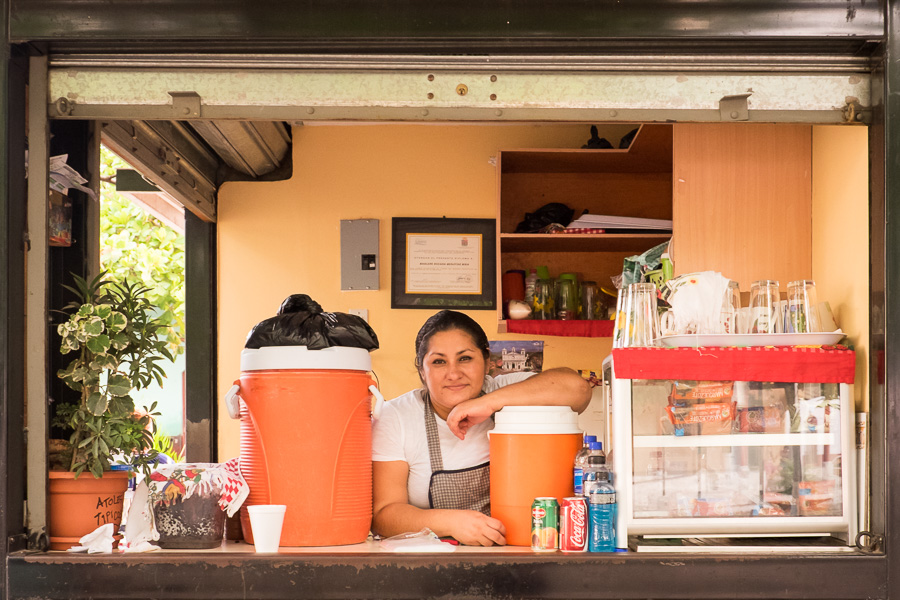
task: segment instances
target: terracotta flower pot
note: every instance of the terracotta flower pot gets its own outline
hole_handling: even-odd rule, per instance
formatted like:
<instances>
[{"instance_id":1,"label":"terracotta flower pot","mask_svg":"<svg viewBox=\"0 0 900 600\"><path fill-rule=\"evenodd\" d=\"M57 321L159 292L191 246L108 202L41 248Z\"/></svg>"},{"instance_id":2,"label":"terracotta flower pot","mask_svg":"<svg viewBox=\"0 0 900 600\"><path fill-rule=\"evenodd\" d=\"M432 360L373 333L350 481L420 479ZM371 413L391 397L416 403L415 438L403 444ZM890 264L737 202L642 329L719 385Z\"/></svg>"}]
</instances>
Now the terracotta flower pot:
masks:
<instances>
[{"instance_id":1,"label":"terracotta flower pot","mask_svg":"<svg viewBox=\"0 0 900 600\"><path fill-rule=\"evenodd\" d=\"M107 523L118 524L122 521L124 496L131 473L124 471L108 471L99 479L87 472L82 473L76 480L72 472L64 471L49 471L49 503L48 530L51 550L66 550L74 545L79 545L79 538Z\"/></svg>"}]
</instances>

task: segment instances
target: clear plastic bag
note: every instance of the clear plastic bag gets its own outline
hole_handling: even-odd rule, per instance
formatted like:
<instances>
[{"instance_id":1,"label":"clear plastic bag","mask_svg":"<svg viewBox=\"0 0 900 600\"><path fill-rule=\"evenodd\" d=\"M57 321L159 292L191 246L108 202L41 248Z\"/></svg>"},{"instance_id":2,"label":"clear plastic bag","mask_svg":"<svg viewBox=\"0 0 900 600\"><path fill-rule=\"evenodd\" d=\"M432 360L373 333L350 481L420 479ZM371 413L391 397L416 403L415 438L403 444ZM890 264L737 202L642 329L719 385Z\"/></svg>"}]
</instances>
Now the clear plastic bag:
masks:
<instances>
[{"instance_id":1,"label":"clear plastic bag","mask_svg":"<svg viewBox=\"0 0 900 600\"><path fill-rule=\"evenodd\" d=\"M455 545L444 542L429 528L425 528L414 533L409 532L383 539L380 543L381 547L385 550L393 552L451 552L455 551Z\"/></svg>"}]
</instances>

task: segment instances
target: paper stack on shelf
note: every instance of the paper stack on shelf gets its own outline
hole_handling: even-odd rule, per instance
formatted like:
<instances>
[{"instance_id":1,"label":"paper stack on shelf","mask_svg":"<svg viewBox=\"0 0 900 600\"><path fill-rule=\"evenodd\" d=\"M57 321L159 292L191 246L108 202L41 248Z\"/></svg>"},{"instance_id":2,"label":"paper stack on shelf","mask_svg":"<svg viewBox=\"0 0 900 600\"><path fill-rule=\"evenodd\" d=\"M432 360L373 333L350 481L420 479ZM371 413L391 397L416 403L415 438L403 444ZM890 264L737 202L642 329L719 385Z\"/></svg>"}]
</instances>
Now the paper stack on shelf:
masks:
<instances>
[{"instance_id":1,"label":"paper stack on shelf","mask_svg":"<svg viewBox=\"0 0 900 600\"><path fill-rule=\"evenodd\" d=\"M607 230L618 230L622 229L633 230L672 231L672 220L639 218L635 217L628 217L605 215L583 214L568 225L567 229L580 228L599 228Z\"/></svg>"}]
</instances>

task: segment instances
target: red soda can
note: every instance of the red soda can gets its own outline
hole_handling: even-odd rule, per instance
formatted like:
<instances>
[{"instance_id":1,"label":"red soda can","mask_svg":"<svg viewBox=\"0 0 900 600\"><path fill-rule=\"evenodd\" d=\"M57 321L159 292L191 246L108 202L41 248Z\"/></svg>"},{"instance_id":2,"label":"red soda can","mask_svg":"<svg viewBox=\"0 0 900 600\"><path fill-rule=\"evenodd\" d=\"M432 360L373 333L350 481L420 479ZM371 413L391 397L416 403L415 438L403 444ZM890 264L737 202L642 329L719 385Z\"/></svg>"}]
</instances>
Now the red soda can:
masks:
<instances>
[{"instance_id":1,"label":"red soda can","mask_svg":"<svg viewBox=\"0 0 900 600\"><path fill-rule=\"evenodd\" d=\"M588 552L588 514L587 499L583 496L563 498L560 510L560 549L564 552Z\"/></svg>"}]
</instances>

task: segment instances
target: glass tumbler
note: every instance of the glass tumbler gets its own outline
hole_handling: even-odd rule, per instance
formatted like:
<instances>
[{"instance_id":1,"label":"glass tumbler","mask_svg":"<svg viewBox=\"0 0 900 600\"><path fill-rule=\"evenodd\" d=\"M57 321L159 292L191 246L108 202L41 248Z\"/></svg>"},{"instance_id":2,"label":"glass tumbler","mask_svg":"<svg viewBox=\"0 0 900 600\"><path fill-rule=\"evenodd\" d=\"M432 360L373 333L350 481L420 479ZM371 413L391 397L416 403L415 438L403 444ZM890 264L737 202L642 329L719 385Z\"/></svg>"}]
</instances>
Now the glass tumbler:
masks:
<instances>
[{"instance_id":1,"label":"glass tumbler","mask_svg":"<svg viewBox=\"0 0 900 600\"><path fill-rule=\"evenodd\" d=\"M659 320L657 308L657 287L651 283L635 283L628 286L626 295L623 299L624 324L620 347L643 347L656 345L659 335Z\"/></svg>"},{"instance_id":2,"label":"glass tumbler","mask_svg":"<svg viewBox=\"0 0 900 600\"><path fill-rule=\"evenodd\" d=\"M815 283L810 280L799 280L788 283L787 315L785 321L785 333L809 333L822 331L818 311Z\"/></svg>"},{"instance_id":3,"label":"glass tumbler","mask_svg":"<svg viewBox=\"0 0 900 600\"><path fill-rule=\"evenodd\" d=\"M570 279L560 279L558 283L557 300L556 305L557 309L556 314L556 318L560 320L571 320L577 318L578 298L574 281Z\"/></svg>"},{"instance_id":4,"label":"glass tumbler","mask_svg":"<svg viewBox=\"0 0 900 600\"><path fill-rule=\"evenodd\" d=\"M615 348L623 347L625 328L625 317L624 308L627 301L628 292L626 287L618 289L617 299L616 304L614 317L613 346Z\"/></svg>"},{"instance_id":5,"label":"glass tumbler","mask_svg":"<svg viewBox=\"0 0 900 600\"><path fill-rule=\"evenodd\" d=\"M603 319L605 316L601 314L601 301L600 292L595 281L584 281L581 286L581 291L582 313L581 318L587 320Z\"/></svg>"},{"instance_id":6,"label":"glass tumbler","mask_svg":"<svg viewBox=\"0 0 900 600\"><path fill-rule=\"evenodd\" d=\"M739 282L731 280L724 295L719 324L719 333L732 334L737 333L737 320L739 312L741 308Z\"/></svg>"},{"instance_id":7,"label":"glass tumbler","mask_svg":"<svg viewBox=\"0 0 900 600\"><path fill-rule=\"evenodd\" d=\"M751 312L749 333L776 333L777 312L780 290L780 283L776 280L758 280L751 283L750 302L750 312Z\"/></svg>"},{"instance_id":8,"label":"glass tumbler","mask_svg":"<svg viewBox=\"0 0 900 600\"><path fill-rule=\"evenodd\" d=\"M556 318L556 313L554 291L554 282L550 279L538 279L535 286L532 318L536 320L551 320Z\"/></svg>"}]
</instances>

